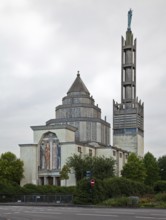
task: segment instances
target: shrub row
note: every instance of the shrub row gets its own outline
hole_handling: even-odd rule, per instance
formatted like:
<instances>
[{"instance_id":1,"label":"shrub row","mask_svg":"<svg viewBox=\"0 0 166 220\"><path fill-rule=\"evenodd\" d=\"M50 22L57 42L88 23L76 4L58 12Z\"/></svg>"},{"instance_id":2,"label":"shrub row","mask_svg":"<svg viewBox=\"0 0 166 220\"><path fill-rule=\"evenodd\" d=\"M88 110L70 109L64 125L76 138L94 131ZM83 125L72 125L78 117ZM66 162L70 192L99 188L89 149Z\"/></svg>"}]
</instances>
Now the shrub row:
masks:
<instances>
[{"instance_id":1,"label":"shrub row","mask_svg":"<svg viewBox=\"0 0 166 220\"><path fill-rule=\"evenodd\" d=\"M76 187L74 186L67 187L63 186L44 185L39 185L28 184L24 185L21 189L21 194L74 194L75 190Z\"/></svg>"},{"instance_id":2,"label":"shrub row","mask_svg":"<svg viewBox=\"0 0 166 220\"><path fill-rule=\"evenodd\" d=\"M157 193L162 192L166 192L166 181L160 180L162 181L157 181L154 185L154 191Z\"/></svg>"},{"instance_id":3,"label":"shrub row","mask_svg":"<svg viewBox=\"0 0 166 220\"><path fill-rule=\"evenodd\" d=\"M33 194L70 194L74 195L74 202L77 204L97 204L105 200L120 197L138 196L139 197L144 195L162 192L166 192L166 181L160 181L156 182L154 186L154 190L150 187L142 183L134 181L121 177L112 177L114 178L104 179L103 181L99 179L95 179L95 183L94 187L91 187L90 180L86 179L79 181L76 187L72 187L48 186L38 186L31 184L27 184L22 187L16 184L0 178L0 194L2 195L7 194L11 194L15 195L22 194L28 195ZM112 199L111 202L115 202Z\"/></svg>"},{"instance_id":4,"label":"shrub row","mask_svg":"<svg viewBox=\"0 0 166 220\"><path fill-rule=\"evenodd\" d=\"M117 197L134 196L141 196L145 194L148 194L153 193L153 188L149 187L142 183L130 180L120 177L113 177L115 178L106 179L102 181L98 179L95 180L95 186L92 188L90 185L90 181L86 179L81 180L78 184L76 190L74 198L74 202L78 204L96 204L108 199Z\"/></svg>"},{"instance_id":5,"label":"shrub row","mask_svg":"<svg viewBox=\"0 0 166 220\"><path fill-rule=\"evenodd\" d=\"M10 194L12 195L16 195L20 194L24 195L41 194L74 194L75 192L76 187L75 186L69 187L51 186L52 185L39 186L32 184L27 184L22 187L16 184L17 183L8 182L10 181L0 179L0 195Z\"/></svg>"},{"instance_id":6,"label":"shrub row","mask_svg":"<svg viewBox=\"0 0 166 220\"><path fill-rule=\"evenodd\" d=\"M140 196L148 193L153 193L153 189L152 188L148 186L143 183L134 181L121 177L113 177L115 178L106 179L104 180L104 184L107 190L107 194L109 197L109 198L113 197L126 196Z\"/></svg>"}]
</instances>

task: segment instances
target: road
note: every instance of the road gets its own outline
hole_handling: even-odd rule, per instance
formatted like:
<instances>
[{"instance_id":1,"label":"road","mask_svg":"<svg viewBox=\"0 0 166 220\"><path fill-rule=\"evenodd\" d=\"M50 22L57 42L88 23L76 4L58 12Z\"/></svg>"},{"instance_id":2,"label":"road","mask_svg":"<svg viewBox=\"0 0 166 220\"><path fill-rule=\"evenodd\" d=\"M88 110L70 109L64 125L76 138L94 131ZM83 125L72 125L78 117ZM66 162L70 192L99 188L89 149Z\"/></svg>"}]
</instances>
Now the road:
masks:
<instances>
[{"instance_id":1,"label":"road","mask_svg":"<svg viewBox=\"0 0 166 220\"><path fill-rule=\"evenodd\" d=\"M141 220L166 220L166 210L162 209L128 209L116 208L118 209L112 208L99 208L65 207L40 207L32 206L34 207L26 206L0 206L0 220L67 220L86 220L134 220L132 219Z\"/></svg>"}]
</instances>

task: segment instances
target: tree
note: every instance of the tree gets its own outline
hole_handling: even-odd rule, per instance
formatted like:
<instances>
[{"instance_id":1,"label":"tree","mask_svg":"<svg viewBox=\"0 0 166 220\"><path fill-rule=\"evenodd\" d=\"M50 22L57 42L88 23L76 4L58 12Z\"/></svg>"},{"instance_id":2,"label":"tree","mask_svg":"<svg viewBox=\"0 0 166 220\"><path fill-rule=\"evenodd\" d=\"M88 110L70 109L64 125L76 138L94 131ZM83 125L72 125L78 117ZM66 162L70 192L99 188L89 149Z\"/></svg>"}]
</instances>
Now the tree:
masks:
<instances>
[{"instance_id":1,"label":"tree","mask_svg":"<svg viewBox=\"0 0 166 220\"><path fill-rule=\"evenodd\" d=\"M143 160L146 171L146 173L145 184L153 186L151 185L155 185L153 184L160 179L159 173L159 169L157 161L155 157L149 152L147 153L146 153Z\"/></svg>"},{"instance_id":2,"label":"tree","mask_svg":"<svg viewBox=\"0 0 166 220\"><path fill-rule=\"evenodd\" d=\"M145 182L144 181L146 177L146 170L144 166L143 160L137 157L136 154L132 153L131 153L128 158L128 160L126 164L124 166L121 172L122 176L129 179L141 182Z\"/></svg>"},{"instance_id":3,"label":"tree","mask_svg":"<svg viewBox=\"0 0 166 220\"><path fill-rule=\"evenodd\" d=\"M109 157L110 158L106 158L103 156L104 157L100 156L102 157L93 157L92 160L92 165L93 163L92 169L92 173L94 177L99 179L103 179L107 178L115 176L114 175L114 170L115 162L113 158Z\"/></svg>"},{"instance_id":4,"label":"tree","mask_svg":"<svg viewBox=\"0 0 166 220\"><path fill-rule=\"evenodd\" d=\"M23 162L15 156L16 155L10 152L6 152L0 156L0 177L3 179L5 179L11 182L14 182L19 184L21 179L23 178Z\"/></svg>"},{"instance_id":5,"label":"tree","mask_svg":"<svg viewBox=\"0 0 166 220\"><path fill-rule=\"evenodd\" d=\"M159 157L158 161L159 171L161 179L162 180L166 180L166 155L165 155L161 157Z\"/></svg>"},{"instance_id":6,"label":"tree","mask_svg":"<svg viewBox=\"0 0 166 220\"><path fill-rule=\"evenodd\" d=\"M65 187L67 183L68 178L69 180L69 175L68 174L70 173L70 169L68 165L64 165L61 171L60 172L60 178L61 180L65 180Z\"/></svg>"},{"instance_id":7,"label":"tree","mask_svg":"<svg viewBox=\"0 0 166 220\"><path fill-rule=\"evenodd\" d=\"M74 169L76 178L76 181L78 181L82 179L86 176L86 172L89 171L90 171L91 175L91 177L95 178L102 179L115 176L114 175L114 168L115 162L112 158L98 157L84 156L83 158L79 155L74 154L74 155L68 158L67 164L69 167Z\"/></svg>"},{"instance_id":8,"label":"tree","mask_svg":"<svg viewBox=\"0 0 166 220\"><path fill-rule=\"evenodd\" d=\"M83 160L80 155L78 155L74 154L74 155L68 158L67 163L66 165L71 168L73 168L73 169L75 172L76 181L78 181L82 179L84 175L84 164Z\"/></svg>"}]
</instances>

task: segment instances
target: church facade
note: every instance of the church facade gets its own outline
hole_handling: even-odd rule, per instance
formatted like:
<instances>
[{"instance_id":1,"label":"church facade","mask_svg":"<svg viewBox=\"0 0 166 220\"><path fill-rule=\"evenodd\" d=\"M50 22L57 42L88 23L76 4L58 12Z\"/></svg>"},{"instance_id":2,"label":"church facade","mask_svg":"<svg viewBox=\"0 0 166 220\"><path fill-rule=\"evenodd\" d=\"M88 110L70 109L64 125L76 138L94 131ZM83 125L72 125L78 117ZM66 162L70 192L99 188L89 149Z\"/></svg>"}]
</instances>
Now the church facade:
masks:
<instances>
[{"instance_id":1,"label":"church facade","mask_svg":"<svg viewBox=\"0 0 166 220\"><path fill-rule=\"evenodd\" d=\"M62 180L60 180L60 171L66 163L67 158L75 154L83 156L85 155L94 156L99 156L112 157L117 161L116 166L116 174L120 176L120 171L127 160L129 152L118 148L110 146L110 124L105 120L101 119L101 110L95 103L94 99L93 99L81 78L79 72L74 82L67 93L67 95L62 100L62 105L57 106L55 111L56 117L55 119L50 119L45 125L33 126L30 128L33 130L34 142L33 144L20 144L20 157L24 162L24 179L22 180L21 185L28 183L43 185L63 185L66 183ZM70 172L67 185L75 185L75 175Z\"/></svg>"},{"instance_id":2,"label":"church facade","mask_svg":"<svg viewBox=\"0 0 166 220\"><path fill-rule=\"evenodd\" d=\"M110 145L110 123L101 118L101 109L96 105L94 100L81 78L79 72L78 72L75 80L68 91L66 96L62 100L62 104L56 107L55 114L55 118L49 120L43 125L32 126L34 140L32 144L20 144L20 158L24 163L24 178L21 182L21 186L30 183L41 185L65 185L65 181L60 179L60 172L69 157L75 154L80 155L99 156L112 157L116 162L115 172L117 176L120 176L123 166L127 161L128 156L130 152L134 152L139 156L143 156L144 147L143 140L143 104L140 103L136 97L136 41L133 42L133 38L131 30L127 30L126 35L126 40L122 39L122 80L121 84L122 90L122 97L120 105L113 100L113 146ZM74 172L70 172L67 186L76 185Z\"/></svg>"}]
</instances>

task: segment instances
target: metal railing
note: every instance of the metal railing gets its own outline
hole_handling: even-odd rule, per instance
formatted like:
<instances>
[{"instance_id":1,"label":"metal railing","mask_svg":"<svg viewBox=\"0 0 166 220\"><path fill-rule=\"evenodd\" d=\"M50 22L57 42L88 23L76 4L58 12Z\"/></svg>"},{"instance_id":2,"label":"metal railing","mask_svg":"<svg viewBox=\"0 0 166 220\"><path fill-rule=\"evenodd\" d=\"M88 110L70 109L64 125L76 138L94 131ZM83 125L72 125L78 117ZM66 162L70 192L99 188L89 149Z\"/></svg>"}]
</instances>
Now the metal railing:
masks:
<instances>
[{"instance_id":1,"label":"metal railing","mask_svg":"<svg viewBox=\"0 0 166 220\"><path fill-rule=\"evenodd\" d=\"M73 195L69 195L55 194L43 195L39 194L27 195L21 195L5 194L1 194L0 197L0 203L7 202L15 202L22 203L20 202L27 203L47 203L64 204L72 204L73 202Z\"/></svg>"}]
</instances>

